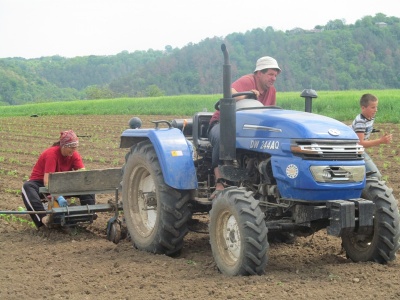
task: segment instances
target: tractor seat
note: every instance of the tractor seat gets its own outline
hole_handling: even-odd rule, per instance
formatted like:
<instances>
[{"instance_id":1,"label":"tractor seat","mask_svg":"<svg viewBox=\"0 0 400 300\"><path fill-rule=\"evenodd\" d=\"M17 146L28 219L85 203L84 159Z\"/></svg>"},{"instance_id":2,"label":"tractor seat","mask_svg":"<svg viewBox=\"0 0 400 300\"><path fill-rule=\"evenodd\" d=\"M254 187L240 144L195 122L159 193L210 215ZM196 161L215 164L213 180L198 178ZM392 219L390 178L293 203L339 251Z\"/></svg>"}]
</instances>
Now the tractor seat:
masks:
<instances>
[{"instance_id":1,"label":"tractor seat","mask_svg":"<svg viewBox=\"0 0 400 300\"><path fill-rule=\"evenodd\" d=\"M196 149L200 149L205 151L212 148L210 141L209 143L208 134L208 132L209 122L213 114L212 112L199 112L194 115L193 120L193 130L192 134L193 138L193 143Z\"/></svg>"}]
</instances>

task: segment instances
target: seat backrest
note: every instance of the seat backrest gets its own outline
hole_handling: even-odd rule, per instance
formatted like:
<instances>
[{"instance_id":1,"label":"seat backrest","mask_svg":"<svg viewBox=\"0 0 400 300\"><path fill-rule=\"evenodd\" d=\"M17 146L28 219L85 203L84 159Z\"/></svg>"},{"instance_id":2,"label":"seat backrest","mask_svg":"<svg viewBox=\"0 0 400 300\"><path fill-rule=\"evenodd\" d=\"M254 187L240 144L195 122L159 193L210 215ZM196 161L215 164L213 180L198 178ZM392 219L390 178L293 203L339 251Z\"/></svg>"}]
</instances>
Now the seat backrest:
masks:
<instances>
[{"instance_id":1,"label":"seat backrest","mask_svg":"<svg viewBox=\"0 0 400 300\"><path fill-rule=\"evenodd\" d=\"M208 132L209 122L213 114L212 112L199 112L194 115L193 120L193 130L192 134L193 138L193 143L196 149L200 147L211 147L210 143L208 139Z\"/></svg>"}]
</instances>

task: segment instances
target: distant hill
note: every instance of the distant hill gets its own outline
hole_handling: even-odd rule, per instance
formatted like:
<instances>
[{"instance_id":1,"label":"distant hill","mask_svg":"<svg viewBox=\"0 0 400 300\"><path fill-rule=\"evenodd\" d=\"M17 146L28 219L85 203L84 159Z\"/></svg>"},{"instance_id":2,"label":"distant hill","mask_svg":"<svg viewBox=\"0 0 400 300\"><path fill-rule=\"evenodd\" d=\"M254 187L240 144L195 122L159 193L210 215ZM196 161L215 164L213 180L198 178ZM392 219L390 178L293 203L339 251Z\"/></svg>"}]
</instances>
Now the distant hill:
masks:
<instances>
[{"instance_id":1,"label":"distant hill","mask_svg":"<svg viewBox=\"0 0 400 300\"><path fill-rule=\"evenodd\" d=\"M227 44L232 66L232 79L253 71L257 58L268 55L277 59L280 66L283 70L276 83L277 91L300 91L307 87L317 90L400 89L400 19L379 13L374 16L366 16L350 25L344 24L342 20L332 20L324 26L317 26L312 30L295 29L286 31L275 31L272 27L254 29L245 33L233 33L223 38L208 38L197 44L189 44L180 49L167 46L164 51L137 51L130 53L126 51L110 56L91 56L68 58L58 56L44 57L36 59L10 58L0 59L0 105L13 105L34 102L65 100L106 98L192 94L222 94L222 72L223 58L220 48L221 43Z\"/></svg>"}]
</instances>

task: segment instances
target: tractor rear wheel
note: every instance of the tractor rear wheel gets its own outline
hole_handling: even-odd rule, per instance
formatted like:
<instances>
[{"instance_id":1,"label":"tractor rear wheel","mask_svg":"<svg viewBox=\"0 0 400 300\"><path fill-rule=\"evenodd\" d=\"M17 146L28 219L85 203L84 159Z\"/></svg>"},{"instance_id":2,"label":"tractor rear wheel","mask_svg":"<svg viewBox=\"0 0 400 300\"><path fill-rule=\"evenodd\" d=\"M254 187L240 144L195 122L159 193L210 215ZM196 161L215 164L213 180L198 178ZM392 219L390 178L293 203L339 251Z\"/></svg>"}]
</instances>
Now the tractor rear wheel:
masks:
<instances>
[{"instance_id":1,"label":"tractor rear wheel","mask_svg":"<svg viewBox=\"0 0 400 300\"><path fill-rule=\"evenodd\" d=\"M355 231L342 233L342 244L349 258L356 262L373 261L384 264L395 259L396 253L399 248L400 229L399 222L400 218L397 203L392 193L392 190L387 187L384 182L374 178L367 178L367 182L362 194L362 198L375 202L375 208L373 224L373 230L369 233L359 233Z\"/></svg>"},{"instance_id":2,"label":"tractor rear wheel","mask_svg":"<svg viewBox=\"0 0 400 300\"><path fill-rule=\"evenodd\" d=\"M187 223L190 218L190 212L188 207L189 195L189 191L178 190L171 188L165 184L159 161L153 146L150 141L143 141L132 147L131 151L126 157L126 162L123 168L122 195L123 209L126 225L130 235L131 240L136 248L153 253L171 255L179 254L183 246L183 240L188 231L188 227Z\"/></svg>"},{"instance_id":3,"label":"tractor rear wheel","mask_svg":"<svg viewBox=\"0 0 400 300\"><path fill-rule=\"evenodd\" d=\"M231 276L242 275L264 275L267 262L267 253L269 245L267 236L268 230L265 223L264 216L259 206L259 202L252 197L252 192L248 192L243 188L238 188L234 187L225 189L220 196L213 200L212 207L210 214L210 221L209 230L211 247L215 262L218 268L223 274Z\"/></svg>"}]
</instances>

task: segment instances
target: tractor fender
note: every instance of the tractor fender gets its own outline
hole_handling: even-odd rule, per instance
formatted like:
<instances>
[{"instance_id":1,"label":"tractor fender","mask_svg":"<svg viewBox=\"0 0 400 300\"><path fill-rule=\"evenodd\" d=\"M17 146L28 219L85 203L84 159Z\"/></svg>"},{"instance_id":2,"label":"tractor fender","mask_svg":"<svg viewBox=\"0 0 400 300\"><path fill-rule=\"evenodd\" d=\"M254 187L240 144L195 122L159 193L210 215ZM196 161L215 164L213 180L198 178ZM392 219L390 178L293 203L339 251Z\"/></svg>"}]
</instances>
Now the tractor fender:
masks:
<instances>
[{"instance_id":1,"label":"tractor fender","mask_svg":"<svg viewBox=\"0 0 400 300\"><path fill-rule=\"evenodd\" d=\"M160 163L165 183L170 186L176 189L188 190L197 188L197 180L196 171L193 160L193 149L191 143L186 139L181 130L175 128L161 129L127 129L122 133L121 138L120 148L126 148L131 147L141 141L149 139L153 145Z\"/></svg>"}]
</instances>

